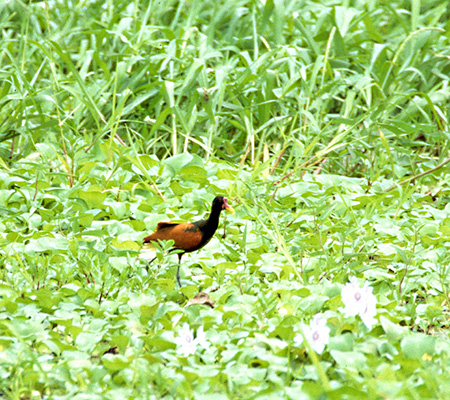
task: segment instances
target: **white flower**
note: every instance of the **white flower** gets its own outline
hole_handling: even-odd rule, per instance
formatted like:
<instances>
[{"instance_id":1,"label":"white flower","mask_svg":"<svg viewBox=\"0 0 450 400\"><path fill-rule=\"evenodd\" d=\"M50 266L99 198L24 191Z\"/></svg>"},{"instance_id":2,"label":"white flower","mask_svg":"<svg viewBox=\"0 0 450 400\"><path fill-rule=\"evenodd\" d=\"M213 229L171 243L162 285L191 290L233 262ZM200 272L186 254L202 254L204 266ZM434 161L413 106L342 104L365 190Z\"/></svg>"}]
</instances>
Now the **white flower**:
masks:
<instances>
[{"instance_id":1,"label":"white flower","mask_svg":"<svg viewBox=\"0 0 450 400\"><path fill-rule=\"evenodd\" d=\"M197 334L197 336L195 340L196 344L206 349L210 347L210 342L206 339L206 335L203 329L203 326L202 326L198 329Z\"/></svg>"},{"instance_id":2,"label":"white flower","mask_svg":"<svg viewBox=\"0 0 450 400\"><path fill-rule=\"evenodd\" d=\"M198 345L204 348L209 348L210 344L207 340L202 326L197 330L197 336L194 340L193 332L187 323L185 323L179 333L179 336L176 338L174 340L178 347L176 351L178 355L186 356L194 354Z\"/></svg>"},{"instance_id":3,"label":"white flower","mask_svg":"<svg viewBox=\"0 0 450 400\"><path fill-rule=\"evenodd\" d=\"M376 322L375 316L377 312L376 309L376 298L373 292L373 288L368 285L368 281L364 283L363 287L360 287L355 277L351 277L350 282L346 284L342 290L341 295L345 307L344 309L344 313L349 316L354 316L359 315L367 328L371 329Z\"/></svg>"},{"instance_id":4,"label":"white flower","mask_svg":"<svg viewBox=\"0 0 450 400\"><path fill-rule=\"evenodd\" d=\"M320 314L316 314L313 318L309 326L302 326L304 336L313 350L320 354L322 353L325 347L329 342L330 333L330 329L326 325L326 319L321 318ZM300 345L303 341L303 336L299 333L294 339L295 345Z\"/></svg>"}]
</instances>

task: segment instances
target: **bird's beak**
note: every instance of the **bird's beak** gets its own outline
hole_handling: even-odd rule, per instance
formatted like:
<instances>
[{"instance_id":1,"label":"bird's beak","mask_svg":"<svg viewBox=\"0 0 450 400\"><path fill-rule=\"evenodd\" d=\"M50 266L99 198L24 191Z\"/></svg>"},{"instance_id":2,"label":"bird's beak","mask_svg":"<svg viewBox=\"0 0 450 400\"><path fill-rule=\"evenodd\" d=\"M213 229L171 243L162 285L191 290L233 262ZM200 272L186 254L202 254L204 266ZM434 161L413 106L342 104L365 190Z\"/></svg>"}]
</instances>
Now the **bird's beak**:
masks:
<instances>
[{"instance_id":1,"label":"bird's beak","mask_svg":"<svg viewBox=\"0 0 450 400\"><path fill-rule=\"evenodd\" d=\"M235 213L235 210L230 206L228 205L224 208L227 209L229 212L234 213Z\"/></svg>"},{"instance_id":2,"label":"bird's beak","mask_svg":"<svg viewBox=\"0 0 450 400\"><path fill-rule=\"evenodd\" d=\"M225 209L232 213L235 213L235 211L228 203L226 197L224 200L223 209Z\"/></svg>"}]
</instances>

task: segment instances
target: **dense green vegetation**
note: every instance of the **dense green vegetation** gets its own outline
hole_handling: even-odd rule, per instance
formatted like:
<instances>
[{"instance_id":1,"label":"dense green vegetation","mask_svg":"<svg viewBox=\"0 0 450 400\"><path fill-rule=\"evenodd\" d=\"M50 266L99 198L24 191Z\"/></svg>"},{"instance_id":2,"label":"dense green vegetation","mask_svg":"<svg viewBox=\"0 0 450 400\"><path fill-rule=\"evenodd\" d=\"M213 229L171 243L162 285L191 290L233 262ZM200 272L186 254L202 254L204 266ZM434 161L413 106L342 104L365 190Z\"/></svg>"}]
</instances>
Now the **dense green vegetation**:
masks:
<instances>
[{"instance_id":1,"label":"dense green vegetation","mask_svg":"<svg viewBox=\"0 0 450 400\"><path fill-rule=\"evenodd\" d=\"M450 206L449 147L450 5L441 1L371 1L241 0L67 1L24 2L13 0L0 2L0 397L7 399L363 399L447 399L450 393L449 288ZM226 195L237 214L222 215L221 226L212 241L201 251L183 257L181 290L175 284L177 256L162 256L166 249L158 249L158 261L148 267L138 256L142 238L162 220L194 220L203 217L215 195ZM199 291L209 294L210 304L193 304Z\"/></svg>"}]
</instances>

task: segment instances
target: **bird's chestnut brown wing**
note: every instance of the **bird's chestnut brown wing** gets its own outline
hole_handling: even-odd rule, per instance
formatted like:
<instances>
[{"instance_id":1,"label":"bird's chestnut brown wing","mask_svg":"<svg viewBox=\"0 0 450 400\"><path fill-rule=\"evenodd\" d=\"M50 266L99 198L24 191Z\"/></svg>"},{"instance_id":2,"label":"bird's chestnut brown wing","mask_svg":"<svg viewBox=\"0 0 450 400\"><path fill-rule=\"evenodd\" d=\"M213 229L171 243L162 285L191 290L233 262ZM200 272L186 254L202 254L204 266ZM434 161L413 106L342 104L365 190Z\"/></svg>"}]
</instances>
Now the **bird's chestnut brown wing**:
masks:
<instances>
[{"instance_id":1,"label":"bird's chestnut brown wing","mask_svg":"<svg viewBox=\"0 0 450 400\"><path fill-rule=\"evenodd\" d=\"M170 228L174 228L181 223L167 222L159 222L157 225L155 232L146 237L143 238L143 242L146 243L160 239L161 240L169 240L166 238L160 237L163 235L167 235L170 230ZM162 231L164 230L165 232Z\"/></svg>"},{"instance_id":2,"label":"bird's chestnut brown wing","mask_svg":"<svg viewBox=\"0 0 450 400\"><path fill-rule=\"evenodd\" d=\"M156 231L161 230L159 229L174 227L178 225L180 225L180 223L172 222L159 222L157 225Z\"/></svg>"},{"instance_id":3,"label":"bird's chestnut brown wing","mask_svg":"<svg viewBox=\"0 0 450 400\"><path fill-rule=\"evenodd\" d=\"M157 230L152 234L143 239L144 242L148 242L160 240L174 240L174 247L187 251L192 251L197 249L200 245L202 241L202 234L198 227L191 223L180 223L160 222L157 227Z\"/></svg>"}]
</instances>

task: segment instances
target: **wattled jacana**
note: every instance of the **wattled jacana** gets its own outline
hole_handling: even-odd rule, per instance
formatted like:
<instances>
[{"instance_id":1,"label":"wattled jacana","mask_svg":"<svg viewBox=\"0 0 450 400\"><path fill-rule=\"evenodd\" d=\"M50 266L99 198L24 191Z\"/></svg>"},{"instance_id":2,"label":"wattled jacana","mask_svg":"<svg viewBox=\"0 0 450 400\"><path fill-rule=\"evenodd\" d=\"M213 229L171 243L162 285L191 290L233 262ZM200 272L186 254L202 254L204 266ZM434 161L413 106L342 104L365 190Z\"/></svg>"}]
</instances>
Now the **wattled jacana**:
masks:
<instances>
[{"instance_id":1,"label":"wattled jacana","mask_svg":"<svg viewBox=\"0 0 450 400\"><path fill-rule=\"evenodd\" d=\"M149 247L154 242L161 240L174 240L174 245L172 250L184 250L178 254L179 261L176 275L177 281L181 288L181 283L179 274L182 254L198 250L205 246L211 239L218 227L220 214L224 209L234 213L234 209L228 204L227 198L220 196L216 196L213 201L210 214L208 219L197 221L192 223L188 222L181 223L165 222L159 222L155 232L143 239L144 245L144 249Z\"/></svg>"}]
</instances>

